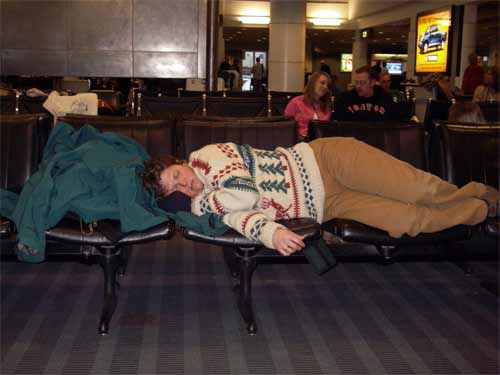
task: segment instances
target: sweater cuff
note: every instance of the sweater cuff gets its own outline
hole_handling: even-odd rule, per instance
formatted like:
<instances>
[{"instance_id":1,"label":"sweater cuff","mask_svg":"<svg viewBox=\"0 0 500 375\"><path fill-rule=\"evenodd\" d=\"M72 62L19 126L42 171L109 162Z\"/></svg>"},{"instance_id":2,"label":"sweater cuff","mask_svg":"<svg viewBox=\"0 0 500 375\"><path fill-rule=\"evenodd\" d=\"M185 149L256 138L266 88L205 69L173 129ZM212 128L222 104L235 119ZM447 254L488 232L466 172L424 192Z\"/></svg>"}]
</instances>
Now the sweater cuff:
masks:
<instances>
[{"instance_id":1,"label":"sweater cuff","mask_svg":"<svg viewBox=\"0 0 500 375\"><path fill-rule=\"evenodd\" d=\"M286 227L282 225L272 221L267 222L262 228L259 240L263 243L264 246L270 249L275 249L273 245L273 238L274 232L278 229L283 228L281 229L286 229Z\"/></svg>"}]
</instances>

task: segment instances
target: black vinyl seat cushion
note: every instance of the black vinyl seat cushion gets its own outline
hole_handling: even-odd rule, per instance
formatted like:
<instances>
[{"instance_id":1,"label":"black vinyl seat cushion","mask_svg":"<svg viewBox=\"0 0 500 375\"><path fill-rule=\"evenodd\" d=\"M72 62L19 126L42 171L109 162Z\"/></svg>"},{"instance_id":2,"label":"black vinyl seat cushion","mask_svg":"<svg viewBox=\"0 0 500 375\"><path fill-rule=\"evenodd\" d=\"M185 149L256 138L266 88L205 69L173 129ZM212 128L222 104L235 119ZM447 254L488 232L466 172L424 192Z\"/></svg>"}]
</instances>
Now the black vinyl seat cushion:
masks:
<instances>
[{"instance_id":1,"label":"black vinyl seat cushion","mask_svg":"<svg viewBox=\"0 0 500 375\"><path fill-rule=\"evenodd\" d=\"M207 243L220 246L231 247L239 247L243 248L248 247L260 247L263 245L260 242L248 239L236 231L232 229L220 236L212 236L203 234L189 229L185 229L184 234L185 238L190 240ZM278 221L281 224L298 234L304 236L304 240L306 241L318 239L321 233L321 226L314 219L306 218L301 218L299 219L293 219Z\"/></svg>"},{"instance_id":2,"label":"black vinyl seat cushion","mask_svg":"<svg viewBox=\"0 0 500 375\"><path fill-rule=\"evenodd\" d=\"M63 242L96 246L114 246L129 245L158 240L166 239L172 236L175 231L173 222L169 220L165 222L141 231L135 231L124 233L120 231L120 223L116 220L103 220L98 222L96 228L91 232L84 224L83 231L79 220L69 216L67 216L60 221L57 226L46 231L46 236L47 240L54 240Z\"/></svg>"},{"instance_id":3,"label":"black vinyl seat cushion","mask_svg":"<svg viewBox=\"0 0 500 375\"><path fill-rule=\"evenodd\" d=\"M353 242L368 243L378 246L391 246L429 244L443 242L467 240L471 234L472 227L461 225L457 226L441 231L433 233L423 233L413 237L408 235L404 235L399 238L391 237L388 232L351 220L341 219L334 219L322 224L322 228L340 237L345 241Z\"/></svg>"}]
</instances>

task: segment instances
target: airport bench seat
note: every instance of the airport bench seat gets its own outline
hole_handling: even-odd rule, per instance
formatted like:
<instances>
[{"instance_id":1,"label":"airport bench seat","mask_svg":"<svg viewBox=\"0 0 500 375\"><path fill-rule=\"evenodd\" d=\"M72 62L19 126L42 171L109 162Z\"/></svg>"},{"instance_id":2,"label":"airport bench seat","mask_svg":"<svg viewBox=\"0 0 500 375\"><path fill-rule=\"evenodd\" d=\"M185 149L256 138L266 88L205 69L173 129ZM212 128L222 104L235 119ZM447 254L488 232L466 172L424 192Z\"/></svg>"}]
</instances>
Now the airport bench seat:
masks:
<instances>
[{"instance_id":1,"label":"airport bench seat","mask_svg":"<svg viewBox=\"0 0 500 375\"><path fill-rule=\"evenodd\" d=\"M252 276L257 266L257 261L258 253L262 252L266 249L260 242L248 239L243 236L234 230L230 230L224 234L218 237L205 235L189 229L184 229L184 236L186 239L223 247L226 261L233 276L238 280L235 288L237 303L240 313L247 326L248 333L255 334L257 329L252 302ZM304 236L304 241L308 241L319 240L321 233L320 225L313 219L305 218L278 221L292 231Z\"/></svg>"}]
</instances>

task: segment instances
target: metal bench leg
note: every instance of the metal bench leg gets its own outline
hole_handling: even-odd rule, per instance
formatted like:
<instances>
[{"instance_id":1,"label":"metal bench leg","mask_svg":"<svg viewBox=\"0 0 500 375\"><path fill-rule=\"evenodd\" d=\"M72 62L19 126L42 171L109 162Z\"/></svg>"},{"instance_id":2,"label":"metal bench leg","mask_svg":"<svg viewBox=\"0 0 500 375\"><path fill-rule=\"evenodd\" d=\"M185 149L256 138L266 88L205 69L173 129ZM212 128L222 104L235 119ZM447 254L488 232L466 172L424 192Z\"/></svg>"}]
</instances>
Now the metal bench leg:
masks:
<instances>
[{"instance_id":1,"label":"metal bench leg","mask_svg":"<svg viewBox=\"0 0 500 375\"><path fill-rule=\"evenodd\" d=\"M126 245L128 246L123 246L121 249L119 263L119 267L118 272L120 276L124 276L125 275L129 259L130 259L132 249L132 245Z\"/></svg>"},{"instance_id":2,"label":"metal bench leg","mask_svg":"<svg viewBox=\"0 0 500 375\"><path fill-rule=\"evenodd\" d=\"M393 263L393 261L392 256L396 249L396 247L394 246L388 246L380 245L382 246L377 246L377 249L379 253L383 256L382 264L384 265L388 265Z\"/></svg>"},{"instance_id":3,"label":"metal bench leg","mask_svg":"<svg viewBox=\"0 0 500 375\"><path fill-rule=\"evenodd\" d=\"M239 278L240 282L236 289L238 294L238 307L243 318L247 325L247 332L252 335L257 332L257 328L254 316L253 308L252 304L251 283L253 273L257 265L257 261L255 257L255 248L249 249L238 249L239 262L240 268Z\"/></svg>"},{"instance_id":4,"label":"metal bench leg","mask_svg":"<svg viewBox=\"0 0 500 375\"><path fill-rule=\"evenodd\" d=\"M223 247L223 253L224 259L230 271L231 275L234 279L238 279L240 275L240 267L239 262L240 258L236 255L236 252L234 248L230 247Z\"/></svg>"},{"instance_id":5,"label":"metal bench leg","mask_svg":"<svg viewBox=\"0 0 500 375\"><path fill-rule=\"evenodd\" d=\"M117 304L116 285L117 271L120 261L120 249L115 247L98 247L99 255L99 260L104 272L104 295L103 306L99 326L99 333L102 335L106 335L109 331L109 325Z\"/></svg>"}]
</instances>

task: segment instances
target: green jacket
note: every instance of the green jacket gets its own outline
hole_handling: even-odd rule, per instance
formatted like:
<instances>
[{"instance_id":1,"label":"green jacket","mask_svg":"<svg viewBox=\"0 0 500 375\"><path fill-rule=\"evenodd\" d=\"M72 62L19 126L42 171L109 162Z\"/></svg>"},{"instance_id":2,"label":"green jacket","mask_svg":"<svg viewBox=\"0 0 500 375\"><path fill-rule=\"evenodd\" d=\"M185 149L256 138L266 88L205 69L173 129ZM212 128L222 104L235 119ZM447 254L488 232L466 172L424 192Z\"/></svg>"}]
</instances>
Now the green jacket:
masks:
<instances>
[{"instance_id":1,"label":"green jacket","mask_svg":"<svg viewBox=\"0 0 500 375\"><path fill-rule=\"evenodd\" d=\"M28 180L19 196L4 190L0 190L0 213L9 218L16 224L19 242L34 250L28 253L18 253L19 259L30 262L39 262L45 259L45 230L54 227L69 212L77 213L86 223L104 219L113 219L120 220L122 232L143 230L172 218L179 224L207 233L218 235L229 229L216 219L216 225L209 225L208 217L198 217L189 213L169 214L159 208L154 199L143 187L142 182L143 162L150 157L143 148L131 138L112 133L101 133L91 126L85 126L78 130L63 122L58 122L51 134L44 150L43 160L37 172Z\"/></svg>"}]
</instances>

